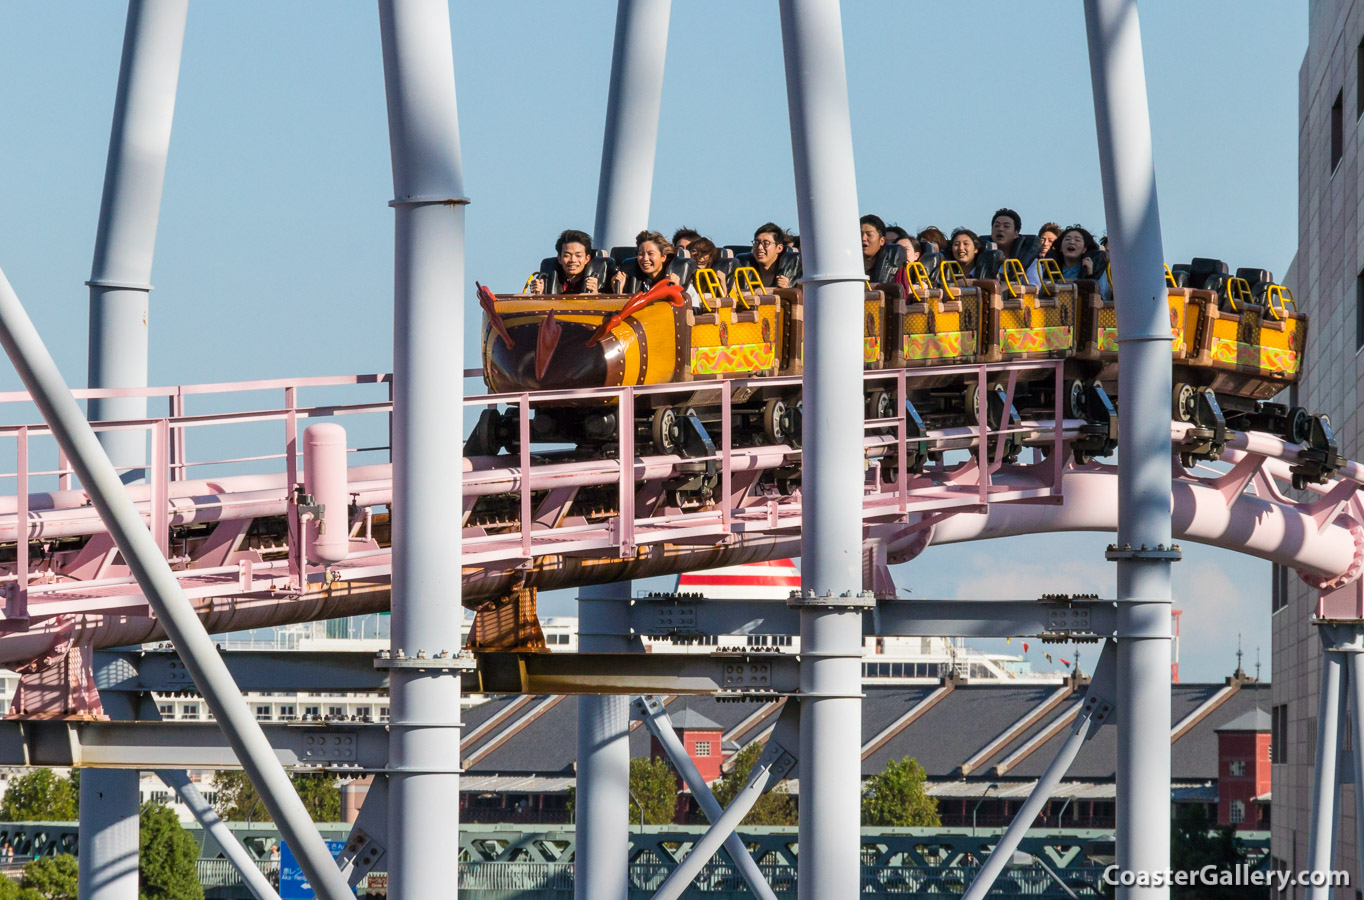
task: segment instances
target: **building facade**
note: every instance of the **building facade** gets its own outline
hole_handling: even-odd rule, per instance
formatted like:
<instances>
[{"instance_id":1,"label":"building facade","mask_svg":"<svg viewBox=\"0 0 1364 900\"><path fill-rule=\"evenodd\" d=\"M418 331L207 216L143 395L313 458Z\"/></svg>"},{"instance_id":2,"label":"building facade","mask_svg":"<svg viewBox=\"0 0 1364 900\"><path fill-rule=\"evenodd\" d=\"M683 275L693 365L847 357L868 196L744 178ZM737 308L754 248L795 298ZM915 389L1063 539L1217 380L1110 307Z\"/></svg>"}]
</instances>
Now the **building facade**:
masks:
<instances>
[{"instance_id":1,"label":"building facade","mask_svg":"<svg viewBox=\"0 0 1364 900\"><path fill-rule=\"evenodd\" d=\"M1361 404L1364 394L1364 254L1364 163L1364 98L1360 80L1364 69L1364 0L1309 0L1309 45L1299 73L1299 246L1290 281L1302 310L1312 315L1307 364L1294 403L1331 416L1342 456L1355 460L1363 455ZM1311 788L1317 729L1317 701L1321 656L1320 641L1311 623L1317 595L1290 572L1275 572L1273 608L1273 705L1271 719L1273 817L1271 851L1278 866L1299 870L1306 860ZM1355 843L1354 803L1344 802L1336 857L1339 867L1352 870L1356 887L1364 883ZM1352 791L1355 774L1345 767L1346 791ZM1338 896L1357 897L1354 887Z\"/></svg>"}]
</instances>

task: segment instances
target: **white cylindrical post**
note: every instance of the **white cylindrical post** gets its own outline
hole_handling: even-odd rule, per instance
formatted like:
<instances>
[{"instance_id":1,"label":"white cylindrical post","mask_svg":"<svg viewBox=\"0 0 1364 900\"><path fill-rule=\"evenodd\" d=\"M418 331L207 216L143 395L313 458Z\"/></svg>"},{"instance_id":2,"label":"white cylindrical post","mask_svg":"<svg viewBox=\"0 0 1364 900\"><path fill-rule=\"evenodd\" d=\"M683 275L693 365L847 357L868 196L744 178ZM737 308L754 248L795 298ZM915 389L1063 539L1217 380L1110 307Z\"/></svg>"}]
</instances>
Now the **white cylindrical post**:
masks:
<instances>
[{"instance_id":1,"label":"white cylindrical post","mask_svg":"<svg viewBox=\"0 0 1364 900\"><path fill-rule=\"evenodd\" d=\"M1169 427L1171 387L1171 336L1141 39L1136 4L1131 0L1085 0L1085 10L1101 172L1118 315L1120 425L1119 440L1119 520L1116 550L1119 644L1117 714L1119 737L1117 777L1116 861L1123 870L1163 872L1170 866L1170 625L1171 503ZM1120 898L1166 898L1169 887L1131 886L1117 889Z\"/></svg>"},{"instance_id":2,"label":"white cylindrical post","mask_svg":"<svg viewBox=\"0 0 1364 900\"><path fill-rule=\"evenodd\" d=\"M135 388L147 386L149 291L152 265L188 7L188 0L130 0L90 281L89 364L88 381L91 388ZM100 438L116 467L138 467L145 464L147 432L135 429L100 434ZM107 398L88 401L90 420L146 418L146 398ZM124 481L139 481L142 472L135 468L121 472Z\"/></svg>"},{"instance_id":3,"label":"white cylindrical post","mask_svg":"<svg viewBox=\"0 0 1364 900\"><path fill-rule=\"evenodd\" d=\"M1334 869L1335 849L1335 824L1338 818L1339 760L1342 743L1341 724L1348 694L1345 660L1336 647L1334 628L1323 627L1316 742L1312 789L1310 828L1308 835L1307 871L1328 873ZM1333 890L1327 885L1306 888L1305 900L1329 900Z\"/></svg>"},{"instance_id":4,"label":"white cylindrical post","mask_svg":"<svg viewBox=\"0 0 1364 900\"><path fill-rule=\"evenodd\" d=\"M618 5L595 223L593 237L598 247L609 249L613 246L633 245L634 235L647 226L660 111L671 0L618 0Z\"/></svg>"},{"instance_id":5,"label":"white cylindrical post","mask_svg":"<svg viewBox=\"0 0 1364 900\"><path fill-rule=\"evenodd\" d=\"M635 234L647 227L662 93L671 0L618 0L617 15L593 237L598 248L632 244ZM629 701L627 696L601 695L579 697L575 821L575 897L581 900L625 900L628 893L629 830ZM628 603L632 593L632 581L596 587L579 594L579 650L585 652L627 652L632 646L628 636Z\"/></svg>"},{"instance_id":6,"label":"white cylindrical post","mask_svg":"<svg viewBox=\"0 0 1364 900\"><path fill-rule=\"evenodd\" d=\"M629 835L629 697L619 695L585 695L578 698L574 887L576 900L626 900L628 893ZM579 594L579 652L627 652L632 648L628 633L628 606L631 590L631 581L582 589Z\"/></svg>"},{"instance_id":7,"label":"white cylindrical post","mask_svg":"<svg viewBox=\"0 0 1364 900\"><path fill-rule=\"evenodd\" d=\"M149 293L153 258L189 0L129 0L89 289L88 383L91 388L135 388L147 386ZM137 900L139 780L137 772L93 768L84 774L79 830L80 896L89 900ZM147 431L133 429L100 433L99 439L125 482L139 481L146 461ZM87 401L90 420L146 418L146 398L107 398Z\"/></svg>"},{"instance_id":8,"label":"white cylindrical post","mask_svg":"<svg viewBox=\"0 0 1364 900\"><path fill-rule=\"evenodd\" d=\"M1360 635L1357 629L1346 657L1346 665L1343 676L1348 684L1348 706L1351 711L1348 719L1352 728L1351 740L1353 760L1354 784L1355 827L1357 879L1364 870L1364 775L1364 718L1364 651L1359 642ZM1274 752L1281 752L1277 747Z\"/></svg>"},{"instance_id":9,"label":"white cylindrical post","mask_svg":"<svg viewBox=\"0 0 1364 900\"><path fill-rule=\"evenodd\" d=\"M802 565L801 630L799 762L801 793L798 874L800 898L856 897L860 889L860 740L862 607L870 601L862 596L863 394L863 284L851 129L839 3L826 0L782 0L780 7L799 220L804 261L805 368L803 386Z\"/></svg>"},{"instance_id":10,"label":"white cylindrical post","mask_svg":"<svg viewBox=\"0 0 1364 900\"><path fill-rule=\"evenodd\" d=\"M444 0L382 0L379 4L394 190L395 225L392 600L391 642L394 657L457 655L462 645L460 521L450 513L462 507L460 467L456 464L463 442L459 398L462 394L464 299L464 199L449 10ZM456 859L450 854L458 831L460 751L460 681L455 668L390 669L389 866L393 897L456 897Z\"/></svg>"}]
</instances>

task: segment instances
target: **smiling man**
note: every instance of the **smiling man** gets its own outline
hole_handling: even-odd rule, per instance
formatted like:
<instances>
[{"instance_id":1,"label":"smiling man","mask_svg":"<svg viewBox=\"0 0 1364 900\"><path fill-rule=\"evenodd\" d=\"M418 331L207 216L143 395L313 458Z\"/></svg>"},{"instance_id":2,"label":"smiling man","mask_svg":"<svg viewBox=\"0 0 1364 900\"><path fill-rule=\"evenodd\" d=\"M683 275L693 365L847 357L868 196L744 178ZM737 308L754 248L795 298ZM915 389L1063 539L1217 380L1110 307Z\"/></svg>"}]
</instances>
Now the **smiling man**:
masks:
<instances>
[{"instance_id":1,"label":"smiling man","mask_svg":"<svg viewBox=\"0 0 1364 900\"><path fill-rule=\"evenodd\" d=\"M785 231L775 224L768 221L755 231L751 252L740 254L738 258L740 266L750 266L756 269L764 287L789 288L794 286L802 273L800 255L787 247Z\"/></svg>"},{"instance_id":2,"label":"smiling man","mask_svg":"<svg viewBox=\"0 0 1364 900\"><path fill-rule=\"evenodd\" d=\"M557 257L544 260L539 273L532 282L531 293L566 294L597 293L606 280L605 261L592 259L591 237L584 232L570 229L562 232L555 244Z\"/></svg>"}]
</instances>

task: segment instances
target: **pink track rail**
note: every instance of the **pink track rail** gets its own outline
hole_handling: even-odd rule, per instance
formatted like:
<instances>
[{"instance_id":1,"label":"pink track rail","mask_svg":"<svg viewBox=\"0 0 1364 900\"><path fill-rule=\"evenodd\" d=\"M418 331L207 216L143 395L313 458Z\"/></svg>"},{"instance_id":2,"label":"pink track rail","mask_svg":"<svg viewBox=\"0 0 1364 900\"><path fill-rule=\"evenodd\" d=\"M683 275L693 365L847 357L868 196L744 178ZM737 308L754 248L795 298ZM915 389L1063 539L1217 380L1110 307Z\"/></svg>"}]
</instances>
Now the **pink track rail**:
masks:
<instances>
[{"instance_id":1,"label":"pink track rail","mask_svg":"<svg viewBox=\"0 0 1364 900\"><path fill-rule=\"evenodd\" d=\"M462 528L465 602L497 598L519 585L561 588L797 554L800 535L800 494L764 487L762 473L798 463L800 450L789 446L740 446L731 422L736 393L752 385L775 387L799 380L716 381L628 388L467 396L464 408L520 408L518 454L462 459L465 517L480 497L504 495L517 504L516 522L496 530ZM367 612L387 606L373 591L345 600L345 585L383 585L389 576L389 551L369 538L369 515L356 517L349 558L326 568L303 564L296 539L274 557L232 552L227 539L260 518L297 517L292 499L299 482L299 429L310 420L391 414L390 400L302 405L299 392L315 388L345 389L392 382L386 374L151 388L143 391L79 391L77 397L128 395L167 399L167 416L96 424L97 430L141 428L149 433L151 450L146 481L129 489L213 631L234 630ZM887 566L912 558L931 545L1020 534L1072 530L1111 531L1116 525L1116 470L1099 462L1076 466L1067 449L1084 423L1060 416L993 429L984 424L929 431L928 446L950 452L916 474L906 465L914 439L904 409L917 379L944 373L940 369L868 371L867 382L894 395L896 415L867 422L864 503L870 588L894 591ZM78 629L98 647L133 643L161 636L138 588L111 555L64 570L41 550L43 540L88 536L87 548L108 537L60 456L50 468L33 468L29 442L48 433L45 425L0 426L0 441L15 440L14 494L0 494L0 542L14 542L14 561L0 566L6 597L0 663L11 664L48 653L57 633ZM1326 590L1354 580L1361 568L1364 514L1354 490L1364 479L1364 467L1351 463L1310 502L1298 502L1281 488L1299 448L1262 434L1237 435L1226 453L1229 471L1202 469L1174 474L1175 527L1180 538L1227 547L1298 568ZM713 457L638 456L632 428L621 428L614 458L567 460L531 450L529 416L540 403L581 400L618 408L620 422L633 422L636 405L650 395L678 395L678 402L717 405L722 414ZM281 422L283 441L249 456L189 460L194 429ZM1020 376L1054 378L1057 398L1064 395L1060 362L1033 361L957 367L953 371L981 386L1000 384L1010 402ZM378 446L381 462L349 468L349 491L361 511L392 501L387 446ZM666 483L705 462L714 464L718 482L709 502L686 509L667 506ZM187 407L197 395L278 393L281 403L194 415ZM207 552L187 556L173 551L173 528L205 522L226 536ZM572 506L584 487L614 496L616 515L583 517ZM190 475L205 465L225 469L247 464L277 470L194 479ZM1009 435L1022 435L1033 461L1007 462ZM0 404L30 402L24 393L0 394ZM34 493L29 486L44 477L58 489Z\"/></svg>"}]
</instances>

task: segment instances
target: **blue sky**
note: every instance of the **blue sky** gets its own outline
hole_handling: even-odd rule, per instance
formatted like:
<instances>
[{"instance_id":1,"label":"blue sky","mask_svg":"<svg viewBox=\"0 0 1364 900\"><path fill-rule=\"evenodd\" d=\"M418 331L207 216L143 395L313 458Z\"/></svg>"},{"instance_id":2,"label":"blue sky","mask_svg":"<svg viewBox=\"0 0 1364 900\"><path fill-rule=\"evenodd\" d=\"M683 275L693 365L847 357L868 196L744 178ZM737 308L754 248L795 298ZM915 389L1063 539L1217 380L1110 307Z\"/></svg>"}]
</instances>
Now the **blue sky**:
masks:
<instances>
[{"instance_id":1,"label":"blue sky","mask_svg":"<svg viewBox=\"0 0 1364 900\"><path fill-rule=\"evenodd\" d=\"M151 380L158 384L391 370L392 222L389 160L376 6L374 2L194 4L190 10L153 278ZM1078 4L1063 2L945 4L848 1L843 12L860 207L902 224L983 227L1000 204L1020 210L1027 231L1048 219L1104 227L1083 21ZM1284 272L1296 247L1297 72L1306 46L1306 3L1275 0L1165 2L1144 2L1142 17L1166 253L1171 262L1201 254ZM468 274L503 291L518 286L564 227L592 227L615 3L459 2L451 6L468 208ZM122 3L0 5L0 262L73 384L84 384L88 278L125 16ZM776 2L675 0L650 225L666 231L686 222L724 244L742 240L762 221L796 224ZM1113 576L1101 553L1108 536L1067 536L935 550L895 574L917 596L1015 597L1062 590L1113 592ZM1246 648L1269 647L1268 564L1198 548L1176 570L1177 601L1185 610L1184 677L1215 679L1231 671L1236 641L1223 622L1244 622ZM476 365L476 308L469 288L465 359ZM552 612L570 611L571 597L545 600ZM18 386L7 366L0 370L0 391Z\"/></svg>"}]
</instances>

